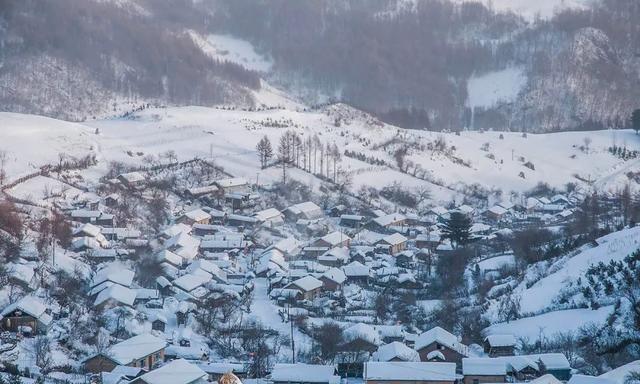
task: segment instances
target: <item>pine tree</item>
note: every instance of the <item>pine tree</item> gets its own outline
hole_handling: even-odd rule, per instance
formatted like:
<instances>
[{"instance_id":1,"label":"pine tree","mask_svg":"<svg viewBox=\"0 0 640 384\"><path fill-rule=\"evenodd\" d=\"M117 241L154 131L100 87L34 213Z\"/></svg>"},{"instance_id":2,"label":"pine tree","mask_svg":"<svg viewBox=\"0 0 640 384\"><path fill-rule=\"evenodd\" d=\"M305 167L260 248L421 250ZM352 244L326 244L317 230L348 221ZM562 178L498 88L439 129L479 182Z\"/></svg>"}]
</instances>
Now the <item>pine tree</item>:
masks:
<instances>
[{"instance_id":1,"label":"pine tree","mask_svg":"<svg viewBox=\"0 0 640 384\"><path fill-rule=\"evenodd\" d=\"M450 239L456 246L464 246L469 242L471 233L470 231L472 223L469 217L459 212L453 212L447 220L443 223L442 229L443 237Z\"/></svg>"},{"instance_id":2,"label":"pine tree","mask_svg":"<svg viewBox=\"0 0 640 384\"><path fill-rule=\"evenodd\" d=\"M637 135L640 130L640 109L637 109L632 112L632 119L631 117L632 122L632 126L636 133Z\"/></svg>"}]
</instances>

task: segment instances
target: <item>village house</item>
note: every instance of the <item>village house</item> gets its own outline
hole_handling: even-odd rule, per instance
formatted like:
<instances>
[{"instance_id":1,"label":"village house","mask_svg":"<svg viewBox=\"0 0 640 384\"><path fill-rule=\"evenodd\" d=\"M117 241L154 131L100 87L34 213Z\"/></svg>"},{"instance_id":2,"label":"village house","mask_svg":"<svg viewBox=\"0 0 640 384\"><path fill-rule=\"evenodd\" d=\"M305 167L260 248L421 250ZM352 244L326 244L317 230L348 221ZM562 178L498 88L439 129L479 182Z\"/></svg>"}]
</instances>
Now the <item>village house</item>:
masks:
<instances>
[{"instance_id":1,"label":"village house","mask_svg":"<svg viewBox=\"0 0 640 384\"><path fill-rule=\"evenodd\" d=\"M378 331L370 325L363 323L358 323L347 328L343 332L343 336L344 342L341 348L345 351L362 351L370 353L375 352L382 343L382 341Z\"/></svg>"},{"instance_id":2,"label":"village house","mask_svg":"<svg viewBox=\"0 0 640 384\"><path fill-rule=\"evenodd\" d=\"M290 206L284 212L286 218L292 222L296 222L301 219L308 220L313 220L323 218L324 214L322 210L319 206L312 202L308 201Z\"/></svg>"},{"instance_id":3,"label":"village house","mask_svg":"<svg viewBox=\"0 0 640 384\"><path fill-rule=\"evenodd\" d=\"M358 215L354 215L344 214L340 216L340 218L339 225L344 227L353 228L360 228L365 225L365 220L364 216Z\"/></svg>"},{"instance_id":4,"label":"village house","mask_svg":"<svg viewBox=\"0 0 640 384\"><path fill-rule=\"evenodd\" d=\"M264 210L254 213L253 217L263 226L268 228L272 228L282 226L284 223L284 215L278 210L274 208L269 208Z\"/></svg>"},{"instance_id":5,"label":"village house","mask_svg":"<svg viewBox=\"0 0 640 384\"><path fill-rule=\"evenodd\" d=\"M564 381L569 380L571 373L571 367L565 355L561 353L546 353L542 354L522 355L497 357L506 363L507 374L513 381L528 381L540 376L542 371L552 375L558 379Z\"/></svg>"},{"instance_id":6,"label":"village house","mask_svg":"<svg viewBox=\"0 0 640 384\"><path fill-rule=\"evenodd\" d=\"M102 215L102 211L94 210L77 209L70 212L71 220L76 222L83 223L95 223L98 218Z\"/></svg>"},{"instance_id":7,"label":"village house","mask_svg":"<svg viewBox=\"0 0 640 384\"><path fill-rule=\"evenodd\" d=\"M185 213L179 218L176 222L191 226L195 224L209 224L211 218L210 214L201 209L196 209Z\"/></svg>"},{"instance_id":8,"label":"village house","mask_svg":"<svg viewBox=\"0 0 640 384\"><path fill-rule=\"evenodd\" d=\"M246 377L247 373L247 369L245 365L241 363L212 362L198 362L197 366L208 374L208 381L214 383L219 381L221 377L227 374L231 373L238 378L242 378ZM228 383L231 384L241 384L239 383Z\"/></svg>"},{"instance_id":9,"label":"village house","mask_svg":"<svg viewBox=\"0 0 640 384\"><path fill-rule=\"evenodd\" d=\"M117 180L122 184L127 187L132 188L136 188L144 184L146 180L145 176L142 173L133 171L135 172L124 173L117 176Z\"/></svg>"},{"instance_id":10,"label":"village house","mask_svg":"<svg viewBox=\"0 0 640 384\"><path fill-rule=\"evenodd\" d=\"M376 352L372 354L371 361L386 362L420 362L420 357L417 351L407 346L403 343L398 341L393 342L380 346Z\"/></svg>"},{"instance_id":11,"label":"village house","mask_svg":"<svg viewBox=\"0 0 640 384\"><path fill-rule=\"evenodd\" d=\"M510 356L514 355L515 347L517 343L515 337L509 334L497 334L493 335L490 335L485 338L483 342L483 348L485 353L492 357L506 356Z\"/></svg>"},{"instance_id":12,"label":"village house","mask_svg":"<svg viewBox=\"0 0 640 384\"><path fill-rule=\"evenodd\" d=\"M235 193L243 193L248 191L249 186L248 181L244 178L238 177L240 178L231 178L218 180L214 182L215 187L216 186L226 194Z\"/></svg>"},{"instance_id":13,"label":"village house","mask_svg":"<svg viewBox=\"0 0 640 384\"><path fill-rule=\"evenodd\" d=\"M336 231L326 235L315 241L312 245L314 247L325 248L345 247L349 247L351 239L349 236L340 231Z\"/></svg>"},{"instance_id":14,"label":"village house","mask_svg":"<svg viewBox=\"0 0 640 384\"><path fill-rule=\"evenodd\" d=\"M45 332L49 327L53 319L46 305L39 299L33 296L26 296L14 303L7 306L0 314L0 324L3 330L13 332L19 332L31 334Z\"/></svg>"},{"instance_id":15,"label":"village house","mask_svg":"<svg viewBox=\"0 0 640 384\"><path fill-rule=\"evenodd\" d=\"M334 292L342 290L342 287L347 278L343 271L335 267L328 270L321 275L320 279L323 283L323 287L325 290Z\"/></svg>"},{"instance_id":16,"label":"village house","mask_svg":"<svg viewBox=\"0 0 640 384\"><path fill-rule=\"evenodd\" d=\"M165 383L178 384L203 384L207 383L208 374L195 364L190 363L186 360L182 359L177 359L171 361L159 368L144 374L131 381L130 384L161 384Z\"/></svg>"},{"instance_id":17,"label":"village house","mask_svg":"<svg viewBox=\"0 0 640 384\"><path fill-rule=\"evenodd\" d=\"M375 218L368 223L367 227L372 230L382 232L387 232L391 231L392 227L403 227L406 223L406 217L399 213L393 213L389 214Z\"/></svg>"},{"instance_id":18,"label":"village house","mask_svg":"<svg viewBox=\"0 0 640 384\"><path fill-rule=\"evenodd\" d=\"M318 256L317 257L317 262L323 266L334 267L338 267L344 264L349 260L350 252L348 247L337 247L330 249Z\"/></svg>"},{"instance_id":19,"label":"village house","mask_svg":"<svg viewBox=\"0 0 640 384\"><path fill-rule=\"evenodd\" d=\"M468 357L468 347L458 341L458 337L439 327L435 327L430 330L423 333L416 339L415 348L420 355L422 361L438 361L453 362L459 365L464 357Z\"/></svg>"},{"instance_id":20,"label":"village house","mask_svg":"<svg viewBox=\"0 0 640 384\"><path fill-rule=\"evenodd\" d=\"M91 356L83 361L84 372L92 373L109 372L119 365L142 368L149 370L153 369L156 364L164 360L164 354L167 344L165 341L150 334L142 334L130 338L114 345L109 348L107 352L98 354Z\"/></svg>"},{"instance_id":21,"label":"village house","mask_svg":"<svg viewBox=\"0 0 640 384\"><path fill-rule=\"evenodd\" d=\"M341 381L341 377L336 375L336 370L335 366L329 365L293 364L285 364L279 363L274 366L271 372L270 379L273 384L339 384Z\"/></svg>"},{"instance_id":22,"label":"village house","mask_svg":"<svg viewBox=\"0 0 640 384\"><path fill-rule=\"evenodd\" d=\"M386 236L375 243L377 246L385 248L389 254L394 255L405 250L408 239L400 233L395 233Z\"/></svg>"},{"instance_id":23,"label":"village house","mask_svg":"<svg viewBox=\"0 0 640 384\"><path fill-rule=\"evenodd\" d=\"M505 362L498 359L490 358L463 358L462 361L463 384L505 383L506 381L506 366Z\"/></svg>"},{"instance_id":24,"label":"village house","mask_svg":"<svg viewBox=\"0 0 640 384\"><path fill-rule=\"evenodd\" d=\"M400 383L423 384L453 384L456 380L456 365L452 363L407 362L365 362L363 380L365 384L396 384Z\"/></svg>"},{"instance_id":25,"label":"village house","mask_svg":"<svg viewBox=\"0 0 640 384\"><path fill-rule=\"evenodd\" d=\"M441 242L441 236L436 233L428 233L426 234L420 234L416 236L415 242L417 248L424 249L428 249L434 251Z\"/></svg>"},{"instance_id":26,"label":"village house","mask_svg":"<svg viewBox=\"0 0 640 384\"><path fill-rule=\"evenodd\" d=\"M302 295L305 300L312 300L319 295L321 291L323 286L323 282L312 276L308 275L298 279L288 284L283 288L288 289L296 289L301 292Z\"/></svg>"},{"instance_id":27,"label":"village house","mask_svg":"<svg viewBox=\"0 0 640 384\"><path fill-rule=\"evenodd\" d=\"M499 205L495 205L485 211L484 216L489 220L496 222L502 221L506 216L508 212L508 210L503 207Z\"/></svg>"},{"instance_id":28,"label":"village house","mask_svg":"<svg viewBox=\"0 0 640 384\"><path fill-rule=\"evenodd\" d=\"M342 267L342 269L345 274L347 278L347 281L360 284L367 285L372 276L372 269L358 261L354 261L349 264Z\"/></svg>"},{"instance_id":29,"label":"village house","mask_svg":"<svg viewBox=\"0 0 640 384\"><path fill-rule=\"evenodd\" d=\"M221 190L215 185L210 185L206 186L196 187L185 189L184 194L189 197L196 198L207 197L211 198L212 197L216 197Z\"/></svg>"},{"instance_id":30,"label":"village house","mask_svg":"<svg viewBox=\"0 0 640 384\"><path fill-rule=\"evenodd\" d=\"M94 300L93 307L101 311L121 306L133 307L137 295L135 291L127 287L117 284L113 284L100 291Z\"/></svg>"},{"instance_id":31,"label":"village house","mask_svg":"<svg viewBox=\"0 0 640 384\"><path fill-rule=\"evenodd\" d=\"M152 328L152 330L162 332L164 332L168 323L167 319L164 315L160 313L157 313L150 317Z\"/></svg>"}]
</instances>

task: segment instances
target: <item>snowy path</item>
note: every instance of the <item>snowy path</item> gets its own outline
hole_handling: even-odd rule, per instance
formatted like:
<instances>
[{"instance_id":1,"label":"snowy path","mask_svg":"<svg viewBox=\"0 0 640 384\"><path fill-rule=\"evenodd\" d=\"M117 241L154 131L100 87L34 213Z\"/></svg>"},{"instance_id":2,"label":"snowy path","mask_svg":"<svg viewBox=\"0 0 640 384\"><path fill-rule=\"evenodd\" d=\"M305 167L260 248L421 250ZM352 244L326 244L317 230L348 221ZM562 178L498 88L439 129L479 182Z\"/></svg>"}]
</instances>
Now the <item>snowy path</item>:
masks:
<instances>
[{"instance_id":1,"label":"snowy path","mask_svg":"<svg viewBox=\"0 0 640 384\"><path fill-rule=\"evenodd\" d=\"M251 306L251 313L266 326L277 331L282 335L288 338L291 332L290 323L283 322L278 312L280 307L273 304L268 297L267 291L268 285L266 278L259 278L254 281L255 286L253 302ZM298 327L294 327L294 338L296 351L303 350L308 350L310 346L310 338L299 331ZM286 345L281 352L282 355L291 358L291 353L290 345Z\"/></svg>"}]
</instances>

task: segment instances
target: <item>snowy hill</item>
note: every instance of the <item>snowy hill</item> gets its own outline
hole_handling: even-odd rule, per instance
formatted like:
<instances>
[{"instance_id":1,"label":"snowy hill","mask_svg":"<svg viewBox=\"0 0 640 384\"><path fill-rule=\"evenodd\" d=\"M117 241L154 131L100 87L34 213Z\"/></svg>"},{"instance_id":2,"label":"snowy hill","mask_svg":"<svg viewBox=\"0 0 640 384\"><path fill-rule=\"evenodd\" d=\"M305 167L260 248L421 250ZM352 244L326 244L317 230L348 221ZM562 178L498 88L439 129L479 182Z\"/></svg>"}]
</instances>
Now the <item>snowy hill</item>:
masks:
<instances>
[{"instance_id":1,"label":"snowy hill","mask_svg":"<svg viewBox=\"0 0 640 384\"><path fill-rule=\"evenodd\" d=\"M282 173L276 166L261 171L255 145L266 134L275 147L285 128L296 131L304 138L317 135L321 142L338 147L341 153L359 153L370 159L377 159L377 164L344 155L337 167L352 176L354 192L362 185L381 188L395 181L409 187L428 186L435 201L445 202L462 195L466 185L477 184L487 189L522 192L530 189L542 181L561 188L570 181L587 188L593 181L600 190L615 190L628 181L626 173L638 169L638 160L624 161L608 152L608 147L615 142L634 146L640 138L630 131L617 131L614 138L609 131L589 132L573 132L522 136L516 133L480 132L438 133L400 129L383 123L344 105L336 105L321 111L304 112L300 109L276 109L251 112L247 111L198 107L166 108L150 108L137 112L128 118L99 120L78 124L34 116L8 113L0 114L2 143L9 156L7 171L10 180L46 163L56 163L59 152L78 157L95 151L102 167L114 160L136 165L144 163L147 155L156 156L173 149L181 161L197 157L212 159L232 174L266 182L278 180ZM318 187L321 181L304 170L294 169L292 175ZM396 157L396 150L408 147L404 168L401 172ZM288 101L282 94L262 93L266 100L279 104ZM584 147L586 138L590 139L588 149ZM341 119L341 126L335 126L336 119Z\"/></svg>"}]
</instances>

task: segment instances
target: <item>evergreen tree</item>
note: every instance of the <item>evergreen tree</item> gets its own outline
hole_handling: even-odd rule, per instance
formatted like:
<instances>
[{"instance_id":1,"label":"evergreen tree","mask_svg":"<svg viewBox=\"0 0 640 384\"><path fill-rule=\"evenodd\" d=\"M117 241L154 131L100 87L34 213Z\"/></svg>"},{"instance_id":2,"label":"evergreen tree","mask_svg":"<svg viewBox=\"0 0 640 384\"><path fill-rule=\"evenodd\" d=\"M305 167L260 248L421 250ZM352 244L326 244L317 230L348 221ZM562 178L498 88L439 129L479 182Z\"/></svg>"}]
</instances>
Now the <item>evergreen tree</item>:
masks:
<instances>
[{"instance_id":1,"label":"evergreen tree","mask_svg":"<svg viewBox=\"0 0 640 384\"><path fill-rule=\"evenodd\" d=\"M636 132L637 135L639 130L640 132L640 109L637 109L632 112L632 119L631 117L632 122L632 126L633 128Z\"/></svg>"},{"instance_id":2,"label":"evergreen tree","mask_svg":"<svg viewBox=\"0 0 640 384\"><path fill-rule=\"evenodd\" d=\"M453 212L450 216L444 223L442 227L442 231L443 237L451 240L451 242L457 246L464 246L469 242L471 234L470 230L472 225L471 219L465 214L458 212Z\"/></svg>"}]
</instances>

